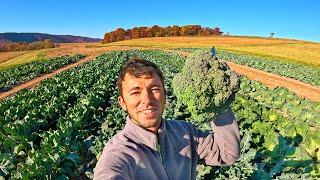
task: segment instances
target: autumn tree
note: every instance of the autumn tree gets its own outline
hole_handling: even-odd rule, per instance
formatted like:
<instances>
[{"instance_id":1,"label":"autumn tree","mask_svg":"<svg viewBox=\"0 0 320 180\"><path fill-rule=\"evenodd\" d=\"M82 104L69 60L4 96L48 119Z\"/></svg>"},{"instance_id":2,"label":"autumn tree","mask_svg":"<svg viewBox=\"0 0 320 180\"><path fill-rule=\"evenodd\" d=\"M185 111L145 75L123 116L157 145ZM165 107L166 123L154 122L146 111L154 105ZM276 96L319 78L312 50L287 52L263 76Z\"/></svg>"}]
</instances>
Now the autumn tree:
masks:
<instances>
[{"instance_id":1,"label":"autumn tree","mask_svg":"<svg viewBox=\"0 0 320 180\"><path fill-rule=\"evenodd\" d=\"M119 41L127 39L126 38L126 31L122 28L117 28L115 32L113 34L113 38L116 40L114 41Z\"/></svg>"},{"instance_id":2,"label":"autumn tree","mask_svg":"<svg viewBox=\"0 0 320 180\"><path fill-rule=\"evenodd\" d=\"M223 33L223 32L219 30L221 29L217 27L213 29L213 33L211 35L221 36Z\"/></svg>"},{"instance_id":3,"label":"autumn tree","mask_svg":"<svg viewBox=\"0 0 320 180\"><path fill-rule=\"evenodd\" d=\"M111 42L111 38L110 37L111 33L105 33L104 37L102 41L102 43L110 43Z\"/></svg>"},{"instance_id":4,"label":"autumn tree","mask_svg":"<svg viewBox=\"0 0 320 180\"><path fill-rule=\"evenodd\" d=\"M180 27L176 25L175 25L171 27L170 34L168 35L173 36L179 36L180 34Z\"/></svg>"},{"instance_id":5,"label":"autumn tree","mask_svg":"<svg viewBox=\"0 0 320 180\"><path fill-rule=\"evenodd\" d=\"M155 34L152 28L148 28L144 31L146 31L145 37L155 37Z\"/></svg>"},{"instance_id":6,"label":"autumn tree","mask_svg":"<svg viewBox=\"0 0 320 180\"><path fill-rule=\"evenodd\" d=\"M134 27L131 31L131 38L134 39L140 38L140 29L138 27Z\"/></svg>"},{"instance_id":7,"label":"autumn tree","mask_svg":"<svg viewBox=\"0 0 320 180\"><path fill-rule=\"evenodd\" d=\"M155 37L176 36L209 36L213 35L217 36L220 36L224 33L217 27L213 29L212 29L208 27L203 28L199 25L189 25L181 26L181 27L176 25L164 27L159 27L158 25L154 25L151 27L135 27L131 29L124 30L123 28L118 28L114 31L109 32L105 34L102 43L107 43L124 40L131 39L150 37Z\"/></svg>"}]
</instances>

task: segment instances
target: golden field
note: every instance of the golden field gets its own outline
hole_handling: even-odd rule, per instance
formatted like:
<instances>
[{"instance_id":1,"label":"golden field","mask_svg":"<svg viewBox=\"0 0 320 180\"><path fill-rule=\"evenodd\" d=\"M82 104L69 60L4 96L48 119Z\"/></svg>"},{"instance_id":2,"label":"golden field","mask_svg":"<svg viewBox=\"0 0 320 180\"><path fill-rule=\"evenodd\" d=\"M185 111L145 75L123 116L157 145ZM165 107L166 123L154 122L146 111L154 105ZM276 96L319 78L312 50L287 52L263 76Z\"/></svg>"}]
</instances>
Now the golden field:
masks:
<instances>
[{"instance_id":1,"label":"golden field","mask_svg":"<svg viewBox=\"0 0 320 180\"><path fill-rule=\"evenodd\" d=\"M85 54L89 56L96 56L104 52L115 50L138 49L160 49L183 48L210 48L214 45L218 50L227 50L244 54L251 54L285 61L296 62L316 67L320 67L320 43L286 39L250 37L243 37L224 36L220 37L165 37L145 38L128 40L105 44L97 43L61 43L59 48L29 51L23 51L0 53L0 70L6 69L15 66L26 63L45 58L50 58L65 55L73 55L79 53Z\"/></svg>"},{"instance_id":2,"label":"golden field","mask_svg":"<svg viewBox=\"0 0 320 180\"><path fill-rule=\"evenodd\" d=\"M284 39L276 39L252 37L229 37L226 36L222 37L165 37L147 38L137 39L122 41L106 44L104 46L126 46L143 47L164 49L175 48L209 48L215 46L219 50L226 50L238 52L246 54L250 54L262 56L277 59L277 60L292 61L314 66L320 67L320 43L309 42L305 41L294 40Z\"/></svg>"},{"instance_id":3,"label":"golden field","mask_svg":"<svg viewBox=\"0 0 320 180\"><path fill-rule=\"evenodd\" d=\"M23 54L28 53L28 51L14 51L10 52L6 52L0 53L0 63L2 63L15 57L19 56Z\"/></svg>"},{"instance_id":4,"label":"golden field","mask_svg":"<svg viewBox=\"0 0 320 180\"><path fill-rule=\"evenodd\" d=\"M22 51L7 52L1 53L0 54L0 70L8 69L9 68L31 62L38 60L44 60L46 56L46 54L48 50L47 49L43 49L41 50Z\"/></svg>"}]
</instances>

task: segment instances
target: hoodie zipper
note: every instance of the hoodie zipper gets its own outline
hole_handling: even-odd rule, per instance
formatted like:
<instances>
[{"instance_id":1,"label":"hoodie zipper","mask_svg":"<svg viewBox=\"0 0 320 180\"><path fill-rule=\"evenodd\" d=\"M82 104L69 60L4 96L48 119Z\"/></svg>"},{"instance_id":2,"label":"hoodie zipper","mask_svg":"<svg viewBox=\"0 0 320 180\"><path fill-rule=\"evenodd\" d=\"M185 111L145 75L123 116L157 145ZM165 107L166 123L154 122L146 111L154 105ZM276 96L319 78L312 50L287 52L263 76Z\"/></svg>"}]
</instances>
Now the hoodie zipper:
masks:
<instances>
[{"instance_id":1,"label":"hoodie zipper","mask_svg":"<svg viewBox=\"0 0 320 180\"><path fill-rule=\"evenodd\" d=\"M164 167L163 160L163 159L161 151L161 147L158 141L157 145L157 149L161 163Z\"/></svg>"},{"instance_id":2,"label":"hoodie zipper","mask_svg":"<svg viewBox=\"0 0 320 180\"><path fill-rule=\"evenodd\" d=\"M167 177L167 179L170 179L167 172L167 168L166 170L164 159L162 155L161 143L159 142L162 142L159 134L157 134L157 138L158 142L157 140L157 145L156 147L159 154L160 161L163 167Z\"/></svg>"},{"instance_id":3,"label":"hoodie zipper","mask_svg":"<svg viewBox=\"0 0 320 180\"><path fill-rule=\"evenodd\" d=\"M157 150L159 154L160 161L165 171L167 178L170 179L167 173L167 170L165 166L164 160L162 154L161 146L159 140L159 135L158 137Z\"/></svg>"}]
</instances>

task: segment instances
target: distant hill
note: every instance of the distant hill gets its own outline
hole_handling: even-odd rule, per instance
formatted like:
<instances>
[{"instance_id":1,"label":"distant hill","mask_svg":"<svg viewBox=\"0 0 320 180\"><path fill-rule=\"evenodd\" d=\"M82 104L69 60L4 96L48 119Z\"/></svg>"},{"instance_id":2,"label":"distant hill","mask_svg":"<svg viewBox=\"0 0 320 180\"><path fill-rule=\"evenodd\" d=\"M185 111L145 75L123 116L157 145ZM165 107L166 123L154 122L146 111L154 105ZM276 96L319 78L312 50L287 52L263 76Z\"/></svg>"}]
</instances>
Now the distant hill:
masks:
<instances>
[{"instance_id":1,"label":"distant hill","mask_svg":"<svg viewBox=\"0 0 320 180\"><path fill-rule=\"evenodd\" d=\"M79 36L67 35L54 35L42 33L15 33L11 32L9 33L0 33L0 42L28 42L43 41L46 39L50 39L54 42L61 43L70 43L89 42L98 42L102 41L102 39L96 38L92 38Z\"/></svg>"}]
</instances>

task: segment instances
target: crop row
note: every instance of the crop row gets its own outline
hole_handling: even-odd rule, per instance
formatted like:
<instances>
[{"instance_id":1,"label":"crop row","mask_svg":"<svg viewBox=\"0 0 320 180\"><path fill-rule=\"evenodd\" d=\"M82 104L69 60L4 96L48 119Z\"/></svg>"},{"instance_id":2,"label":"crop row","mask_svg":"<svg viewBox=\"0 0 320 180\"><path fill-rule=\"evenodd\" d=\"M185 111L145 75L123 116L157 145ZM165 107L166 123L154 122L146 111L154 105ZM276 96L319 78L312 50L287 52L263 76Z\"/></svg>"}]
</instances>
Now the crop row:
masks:
<instances>
[{"instance_id":1,"label":"crop row","mask_svg":"<svg viewBox=\"0 0 320 180\"><path fill-rule=\"evenodd\" d=\"M318 67L312 67L297 63L271 59L249 55L240 54L226 51L221 51L217 54L219 58L232 61L238 64L245 65L253 68L258 69L272 73L278 74L287 77L295 79L312 85L320 87L320 68Z\"/></svg>"}]
</instances>

